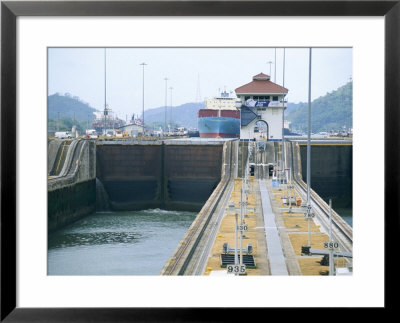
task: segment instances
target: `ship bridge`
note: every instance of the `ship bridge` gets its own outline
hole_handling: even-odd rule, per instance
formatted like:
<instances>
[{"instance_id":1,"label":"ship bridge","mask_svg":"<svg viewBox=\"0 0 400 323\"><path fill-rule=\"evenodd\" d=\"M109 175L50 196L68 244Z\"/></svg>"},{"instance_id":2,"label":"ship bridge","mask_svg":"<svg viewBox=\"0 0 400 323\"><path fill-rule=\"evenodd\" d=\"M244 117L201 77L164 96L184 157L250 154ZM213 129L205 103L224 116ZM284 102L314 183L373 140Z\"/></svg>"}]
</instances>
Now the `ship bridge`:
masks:
<instances>
[{"instance_id":1,"label":"ship bridge","mask_svg":"<svg viewBox=\"0 0 400 323\"><path fill-rule=\"evenodd\" d=\"M252 77L252 82L246 84L236 89L236 96L242 101L241 112L241 129L240 138L250 140L260 136L270 141L278 141L282 140L282 119L285 106L285 97L289 90L269 80L271 76L261 73Z\"/></svg>"}]
</instances>

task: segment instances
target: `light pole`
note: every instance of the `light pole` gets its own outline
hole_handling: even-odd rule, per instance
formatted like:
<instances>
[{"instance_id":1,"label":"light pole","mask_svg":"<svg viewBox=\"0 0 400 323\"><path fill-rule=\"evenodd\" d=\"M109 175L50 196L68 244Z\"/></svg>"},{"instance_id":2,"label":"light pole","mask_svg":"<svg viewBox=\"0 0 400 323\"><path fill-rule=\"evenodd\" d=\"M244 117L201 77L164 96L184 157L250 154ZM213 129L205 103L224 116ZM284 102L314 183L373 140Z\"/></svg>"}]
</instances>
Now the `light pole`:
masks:
<instances>
[{"instance_id":1,"label":"light pole","mask_svg":"<svg viewBox=\"0 0 400 323\"><path fill-rule=\"evenodd\" d=\"M330 246L329 251L329 274L330 276L334 275L335 271L334 264L334 256L333 249L334 243L333 245L332 228L332 201L333 200L329 199L329 236L330 240L329 242Z\"/></svg>"},{"instance_id":2,"label":"light pole","mask_svg":"<svg viewBox=\"0 0 400 323\"><path fill-rule=\"evenodd\" d=\"M243 182L242 184L241 193L240 212L240 240L239 251L240 256L239 261L239 265L241 265L243 264L242 245L243 233L242 231L243 225L244 209L243 211L244 206L243 195ZM247 162L246 165L247 167Z\"/></svg>"},{"instance_id":3,"label":"light pole","mask_svg":"<svg viewBox=\"0 0 400 323\"><path fill-rule=\"evenodd\" d=\"M276 83L276 47L275 49L275 57L274 61L275 59L274 68L274 83Z\"/></svg>"},{"instance_id":4,"label":"light pole","mask_svg":"<svg viewBox=\"0 0 400 323\"><path fill-rule=\"evenodd\" d=\"M271 61L269 61L266 63L270 65L270 70L269 75L271 78L271 64L273 64L273 62Z\"/></svg>"},{"instance_id":5,"label":"light pole","mask_svg":"<svg viewBox=\"0 0 400 323\"><path fill-rule=\"evenodd\" d=\"M167 84L168 78L166 77L164 78L165 82L165 110L164 127L164 131L166 131L167 127Z\"/></svg>"},{"instance_id":6,"label":"light pole","mask_svg":"<svg viewBox=\"0 0 400 323\"><path fill-rule=\"evenodd\" d=\"M139 65L143 66L143 83L142 90L143 88L142 99L142 133L144 134L142 134L144 137L145 131L144 126L145 128L144 119L144 69L145 65L146 65L148 64L144 63L144 62Z\"/></svg>"},{"instance_id":7,"label":"light pole","mask_svg":"<svg viewBox=\"0 0 400 323\"><path fill-rule=\"evenodd\" d=\"M169 87L170 91L170 123L172 127L172 93L173 87Z\"/></svg>"},{"instance_id":8,"label":"light pole","mask_svg":"<svg viewBox=\"0 0 400 323\"><path fill-rule=\"evenodd\" d=\"M108 114L107 109L107 94L106 90L107 84L107 77L106 52L106 48L104 48L104 118L103 131L103 135L105 135L106 127L106 118Z\"/></svg>"},{"instance_id":9,"label":"light pole","mask_svg":"<svg viewBox=\"0 0 400 323\"><path fill-rule=\"evenodd\" d=\"M285 111L284 102L284 90L283 88L282 90L282 177L285 178L284 170L285 168L285 152L284 133L284 109ZM285 84L285 47L283 50L283 83L282 85L284 89Z\"/></svg>"},{"instance_id":10,"label":"light pole","mask_svg":"<svg viewBox=\"0 0 400 323\"><path fill-rule=\"evenodd\" d=\"M238 218L238 214L233 201L230 201L228 205L228 209L230 212L235 213L235 231L234 248L234 265L237 265L238 254L237 253L237 236Z\"/></svg>"},{"instance_id":11,"label":"light pole","mask_svg":"<svg viewBox=\"0 0 400 323\"><path fill-rule=\"evenodd\" d=\"M308 94L308 125L307 148L307 173L306 177L307 183L307 209L308 229L308 246L311 247L311 204L310 198L311 180L311 147L310 143L311 131L311 74L312 52L312 47L309 50L309 82L308 87L309 85Z\"/></svg>"}]
</instances>

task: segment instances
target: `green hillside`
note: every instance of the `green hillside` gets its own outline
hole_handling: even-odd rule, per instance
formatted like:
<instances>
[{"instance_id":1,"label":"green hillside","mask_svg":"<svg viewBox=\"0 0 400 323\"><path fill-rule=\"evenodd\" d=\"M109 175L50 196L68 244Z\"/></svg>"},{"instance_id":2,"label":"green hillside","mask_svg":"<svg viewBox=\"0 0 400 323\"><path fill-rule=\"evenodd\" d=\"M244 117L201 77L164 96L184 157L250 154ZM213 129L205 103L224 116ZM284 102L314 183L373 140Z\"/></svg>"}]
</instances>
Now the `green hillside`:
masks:
<instances>
[{"instance_id":1,"label":"green hillside","mask_svg":"<svg viewBox=\"0 0 400 323\"><path fill-rule=\"evenodd\" d=\"M82 132L86 127L88 120L93 120L96 116L92 113L97 110L93 108L87 103L83 102L79 97L74 97L68 94L62 95L58 93L48 96L48 132L58 131L71 131L75 119L75 124L77 125L78 131Z\"/></svg>"},{"instance_id":2,"label":"green hillside","mask_svg":"<svg viewBox=\"0 0 400 323\"><path fill-rule=\"evenodd\" d=\"M86 121L88 119L88 115L90 115L90 118L95 118L94 114L93 114L96 110L87 103L82 102L80 98L75 96L73 97L67 93L63 96L57 93L52 95L48 96L48 119L57 119L59 112L61 117L74 119L74 115L76 120Z\"/></svg>"},{"instance_id":3,"label":"green hillside","mask_svg":"<svg viewBox=\"0 0 400 323\"><path fill-rule=\"evenodd\" d=\"M312 127L311 131L315 133L323 131L328 132L332 130L337 131L342 129L344 125L347 129L352 128L352 81L336 90L316 99L312 103L312 113L311 115ZM54 132L57 128L57 119L59 131L71 130L75 118L79 131L86 129L87 121L95 118L95 109L77 97L74 97L66 93L65 95L55 94L48 96L48 130ZM188 128L197 128L198 110L204 108L204 102L197 103L188 103L173 107L167 107L167 125L172 120L172 126L184 126ZM291 130L307 133L308 103L289 103L284 117L291 122ZM145 111L145 124L151 128L157 128L164 125L165 115L165 107L160 107L151 109Z\"/></svg>"},{"instance_id":4,"label":"green hillside","mask_svg":"<svg viewBox=\"0 0 400 323\"><path fill-rule=\"evenodd\" d=\"M353 98L352 82L350 82L336 90L314 100L311 104L311 132L315 133L323 131L326 132L333 130L337 131L345 127L348 129L353 127L352 106ZM307 132L308 116L308 103L300 103L298 104L293 104L288 111L286 118L287 120L291 121L291 129L297 131Z\"/></svg>"}]
</instances>

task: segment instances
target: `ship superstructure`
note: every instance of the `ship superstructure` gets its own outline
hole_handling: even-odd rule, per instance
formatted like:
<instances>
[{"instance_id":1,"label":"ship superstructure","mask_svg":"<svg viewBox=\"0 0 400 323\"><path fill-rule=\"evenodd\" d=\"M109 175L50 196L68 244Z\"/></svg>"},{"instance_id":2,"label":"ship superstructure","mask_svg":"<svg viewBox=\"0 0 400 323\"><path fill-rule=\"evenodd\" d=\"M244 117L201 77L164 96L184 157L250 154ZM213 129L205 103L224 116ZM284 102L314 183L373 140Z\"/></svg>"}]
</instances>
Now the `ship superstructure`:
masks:
<instances>
[{"instance_id":1,"label":"ship superstructure","mask_svg":"<svg viewBox=\"0 0 400 323\"><path fill-rule=\"evenodd\" d=\"M198 128L200 137L205 138L240 138L240 111L238 108L241 104L237 102L237 98L229 93L225 91L219 96L205 100L206 109L200 109L198 113Z\"/></svg>"}]
</instances>

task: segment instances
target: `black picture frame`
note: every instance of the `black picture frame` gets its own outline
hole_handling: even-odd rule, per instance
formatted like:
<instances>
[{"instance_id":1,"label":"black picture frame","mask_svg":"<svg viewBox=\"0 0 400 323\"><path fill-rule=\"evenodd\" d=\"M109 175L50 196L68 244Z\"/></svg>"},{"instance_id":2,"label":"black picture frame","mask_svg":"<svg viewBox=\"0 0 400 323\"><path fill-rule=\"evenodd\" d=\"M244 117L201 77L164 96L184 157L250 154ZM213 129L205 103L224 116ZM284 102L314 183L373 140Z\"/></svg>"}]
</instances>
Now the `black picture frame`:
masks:
<instances>
[{"instance_id":1,"label":"black picture frame","mask_svg":"<svg viewBox=\"0 0 400 323\"><path fill-rule=\"evenodd\" d=\"M334 1L324 0L306 1L279 1L273 0L244 1L166 1L2 1L1 6L1 286L1 322L141 322L145 321L156 322L225 321L229 317L232 322L246 316L242 309L217 308L205 310L201 308L22 308L16 307L17 292L16 279L17 266L16 261L16 166L17 162L16 149L16 34L16 20L18 16L385 16L385 131L384 135L385 195L385 309L390 309L392 304L389 302L386 285L389 279L397 280L398 273L390 272L388 261L395 253L394 245L389 243L390 236L389 231L395 230L395 235L399 227L398 211L390 212L390 205L399 200L399 154L400 64L400 0L390 1L386 0Z\"/></svg>"}]
</instances>

